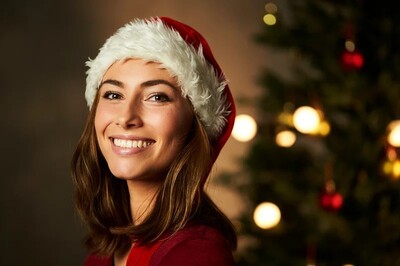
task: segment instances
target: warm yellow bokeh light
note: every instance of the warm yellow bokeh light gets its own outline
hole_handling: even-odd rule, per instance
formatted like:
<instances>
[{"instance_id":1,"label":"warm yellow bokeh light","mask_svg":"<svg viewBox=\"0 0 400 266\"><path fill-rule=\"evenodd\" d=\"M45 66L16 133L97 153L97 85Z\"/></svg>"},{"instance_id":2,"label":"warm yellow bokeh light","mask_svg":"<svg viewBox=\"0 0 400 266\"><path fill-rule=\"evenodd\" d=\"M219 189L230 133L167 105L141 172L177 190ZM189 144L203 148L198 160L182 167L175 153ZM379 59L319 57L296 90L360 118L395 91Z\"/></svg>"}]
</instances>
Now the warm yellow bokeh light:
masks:
<instances>
[{"instance_id":1,"label":"warm yellow bokeh light","mask_svg":"<svg viewBox=\"0 0 400 266\"><path fill-rule=\"evenodd\" d=\"M388 161L385 161L382 165L382 170L384 174L389 175L392 173L393 165L392 167L392 162Z\"/></svg>"},{"instance_id":2,"label":"warm yellow bokeh light","mask_svg":"<svg viewBox=\"0 0 400 266\"><path fill-rule=\"evenodd\" d=\"M397 160L393 162L392 169L392 176L397 179L398 178L400 177L400 161L398 160Z\"/></svg>"},{"instance_id":3,"label":"warm yellow bokeh light","mask_svg":"<svg viewBox=\"0 0 400 266\"><path fill-rule=\"evenodd\" d=\"M275 140L277 144L278 145L282 147L290 147L295 143L296 139L296 134L293 132L288 130L284 130L276 134Z\"/></svg>"},{"instance_id":4,"label":"warm yellow bokeh light","mask_svg":"<svg viewBox=\"0 0 400 266\"><path fill-rule=\"evenodd\" d=\"M232 132L232 136L237 140L241 142L245 142L249 141L254 138L257 132L257 125L255 119L250 116L246 114L242 114L237 116L236 115L235 122Z\"/></svg>"},{"instance_id":5,"label":"warm yellow bokeh light","mask_svg":"<svg viewBox=\"0 0 400 266\"><path fill-rule=\"evenodd\" d=\"M390 176L394 179L399 179L400 177L400 160L397 159L393 161L384 161L382 164L382 172L386 175Z\"/></svg>"},{"instance_id":6,"label":"warm yellow bokeh light","mask_svg":"<svg viewBox=\"0 0 400 266\"><path fill-rule=\"evenodd\" d=\"M320 122L320 116L317 110L309 106L303 106L296 109L296 110L293 115L293 124L294 126L299 132L307 134L317 133L319 128Z\"/></svg>"},{"instance_id":7,"label":"warm yellow bokeh light","mask_svg":"<svg viewBox=\"0 0 400 266\"><path fill-rule=\"evenodd\" d=\"M292 119L293 115L291 113L287 112L283 112L279 114L278 117L279 122L285 125L293 126L292 125Z\"/></svg>"},{"instance_id":8,"label":"warm yellow bokeh light","mask_svg":"<svg viewBox=\"0 0 400 266\"><path fill-rule=\"evenodd\" d=\"M276 17L272 14L266 14L265 16L264 14L263 20L265 24L271 26L276 24Z\"/></svg>"},{"instance_id":9,"label":"warm yellow bokeh light","mask_svg":"<svg viewBox=\"0 0 400 266\"><path fill-rule=\"evenodd\" d=\"M388 126L389 133L388 134L387 140L389 144L395 147L400 147L400 120L396 120L396 121L391 122Z\"/></svg>"},{"instance_id":10,"label":"warm yellow bokeh light","mask_svg":"<svg viewBox=\"0 0 400 266\"><path fill-rule=\"evenodd\" d=\"M330 124L326 121L321 121L319 125L319 134L323 136L327 136L330 132Z\"/></svg>"},{"instance_id":11,"label":"warm yellow bokeh light","mask_svg":"<svg viewBox=\"0 0 400 266\"><path fill-rule=\"evenodd\" d=\"M253 218L257 226L258 226L263 229L268 229L273 227L277 225L280 221L281 217L281 213L279 209L275 204L268 202L264 202L259 205L256 208L254 212Z\"/></svg>"}]
</instances>

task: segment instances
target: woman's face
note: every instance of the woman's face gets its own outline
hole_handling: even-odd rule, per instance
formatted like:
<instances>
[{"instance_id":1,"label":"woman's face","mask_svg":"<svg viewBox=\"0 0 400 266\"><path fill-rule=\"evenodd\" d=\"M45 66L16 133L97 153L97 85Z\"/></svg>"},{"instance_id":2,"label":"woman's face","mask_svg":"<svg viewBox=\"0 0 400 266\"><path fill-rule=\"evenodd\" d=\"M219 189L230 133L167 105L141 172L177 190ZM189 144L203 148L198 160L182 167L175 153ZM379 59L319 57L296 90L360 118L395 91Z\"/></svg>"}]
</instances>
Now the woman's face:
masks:
<instances>
[{"instance_id":1,"label":"woman's face","mask_svg":"<svg viewBox=\"0 0 400 266\"><path fill-rule=\"evenodd\" d=\"M192 107L188 100L182 96L177 80L157 63L144 61L139 59L130 59L115 62L105 74L99 89L99 100L95 117L95 130L100 149L108 164L110 171L118 178L138 180L158 179L163 178L171 163L181 149L191 128L193 117Z\"/></svg>"}]
</instances>

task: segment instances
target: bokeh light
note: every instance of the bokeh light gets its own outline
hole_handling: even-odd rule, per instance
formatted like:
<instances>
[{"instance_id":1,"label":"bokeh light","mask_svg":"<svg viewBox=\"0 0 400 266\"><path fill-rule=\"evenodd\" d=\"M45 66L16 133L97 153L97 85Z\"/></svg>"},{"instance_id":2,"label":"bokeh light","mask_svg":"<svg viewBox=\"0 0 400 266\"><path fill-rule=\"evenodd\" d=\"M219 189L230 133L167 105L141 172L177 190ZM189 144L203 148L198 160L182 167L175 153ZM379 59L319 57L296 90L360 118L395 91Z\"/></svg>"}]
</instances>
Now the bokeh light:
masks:
<instances>
[{"instance_id":1,"label":"bokeh light","mask_svg":"<svg viewBox=\"0 0 400 266\"><path fill-rule=\"evenodd\" d=\"M295 143L296 139L296 134L293 132L289 130L285 130L277 133L275 138L276 144L282 147L290 147Z\"/></svg>"},{"instance_id":2,"label":"bokeh light","mask_svg":"<svg viewBox=\"0 0 400 266\"><path fill-rule=\"evenodd\" d=\"M396 120L392 122L388 125L388 126L389 134L388 132L387 140L389 144L395 147L400 147L400 120Z\"/></svg>"},{"instance_id":3,"label":"bokeh light","mask_svg":"<svg viewBox=\"0 0 400 266\"><path fill-rule=\"evenodd\" d=\"M276 24L276 19L275 15L271 14L266 14L265 16L264 14L263 20L265 24L271 26Z\"/></svg>"},{"instance_id":4,"label":"bokeh light","mask_svg":"<svg viewBox=\"0 0 400 266\"><path fill-rule=\"evenodd\" d=\"M396 159L392 161L388 160L383 161L382 166L381 165L382 169L383 174L384 174L390 177L395 180L400 179L400 160L398 159Z\"/></svg>"},{"instance_id":5,"label":"bokeh light","mask_svg":"<svg viewBox=\"0 0 400 266\"><path fill-rule=\"evenodd\" d=\"M257 125L255 120L250 115L244 114L243 114L236 116L235 121L235 123L232 132L232 136L237 140L241 142L247 142L254 138L257 132Z\"/></svg>"},{"instance_id":6,"label":"bokeh light","mask_svg":"<svg viewBox=\"0 0 400 266\"><path fill-rule=\"evenodd\" d=\"M392 165L392 175L394 179L398 179L400 176L400 162L399 160L395 160Z\"/></svg>"},{"instance_id":7,"label":"bokeh light","mask_svg":"<svg viewBox=\"0 0 400 266\"><path fill-rule=\"evenodd\" d=\"M293 115L293 124L294 126L299 132L307 134L317 133L319 128L320 122L320 116L318 112L313 108L309 106L304 106L297 108Z\"/></svg>"},{"instance_id":8,"label":"bokeh light","mask_svg":"<svg viewBox=\"0 0 400 266\"><path fill-rule=\"evenodd\" d=\"M319 134L323 136L327 136L330 132L330 124L326 121L321 121L319 125Z\"/></svg>"},{"instance_id":9,"label":"bokeh light","mask_svg":"<svg viewBox=\"0 0 400 266\"><path fill-rule=\"evenodd\" d=\"M350 52L354 52L355 50L355 43L351 40L346 40L345 43L345 49Z\"/></svg>"},{"instance_id":10,"label":"bokeh light","mask_svg":"<svg viewBox=\"0 0 400 266\"><path fill-rule=\"evenodd\" d=\"M265 10L267 13L271 13L273 14L277 12L278 8L276 4L271 2L267 3L265 6Z\"/></svg>"},{"instance_id":11,"label":"bokeh light","mask_svg":"<svg viewBox=\"0 0 400 266\"><path fill-rule=\"evenodd\" d=\"M263 202L257 206L254 212L253 218L257 226L258 226L263 229L268 229L273 227L277 225L280 221L281 217L281 213L279 208L274 204L270 202Z\"/></svg>"}]
</instances>

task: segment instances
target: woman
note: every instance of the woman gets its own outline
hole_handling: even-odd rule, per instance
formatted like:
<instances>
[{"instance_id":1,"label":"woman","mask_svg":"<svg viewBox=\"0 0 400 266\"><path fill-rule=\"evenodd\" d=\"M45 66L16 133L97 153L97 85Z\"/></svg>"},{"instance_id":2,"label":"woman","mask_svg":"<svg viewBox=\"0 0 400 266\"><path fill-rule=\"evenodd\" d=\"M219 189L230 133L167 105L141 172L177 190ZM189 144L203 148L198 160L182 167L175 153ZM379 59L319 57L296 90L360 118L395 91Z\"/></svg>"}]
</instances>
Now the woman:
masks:
<instances>
[{"instance_id":1,"label":"woman","mask_svg":"<svg viewBox=\"0 0 400 266\"><path fill-rule=\"evenodd\" d=\"M90 252L84 266L157 265L235 265L232 252L236 247L236 236L234 228L227 217L220 211L204 191L204 185L214 162L231 133L235 115L234 103L228 86L221 70L214 58L206 41L196 30L184 24L166 17L138 20L128 23L107 40L95 59L88 62L87 81L85 96L90 110L84 130L72 160L72 172L76 193L76 203L79 213L90 229L84 243Z\"/></svg>"}]
</instances>

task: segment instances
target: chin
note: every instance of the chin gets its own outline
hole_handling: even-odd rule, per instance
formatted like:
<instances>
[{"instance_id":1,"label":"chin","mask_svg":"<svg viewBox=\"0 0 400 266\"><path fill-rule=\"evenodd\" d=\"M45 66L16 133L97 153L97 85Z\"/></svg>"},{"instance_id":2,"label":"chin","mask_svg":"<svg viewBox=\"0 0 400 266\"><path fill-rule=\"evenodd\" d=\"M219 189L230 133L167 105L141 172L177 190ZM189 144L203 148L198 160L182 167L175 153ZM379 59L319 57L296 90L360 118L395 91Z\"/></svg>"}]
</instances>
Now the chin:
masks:
<instances>
[{"instance_id":1,"label":"chin","mask_svg":"<svg viewBox=\"0 0 400 266\"><path fill-rule=\"evenodd\" d=\"M126 180L134 178L135 175L132 169L121 167L109 167L110 171L116 178L120 179L124 179Z\"/></svg>"},{"instance_id":2,"label":"chin","mask_svg":"<svg viewBox=\"0 0 400 266\"><path fill-rule=\"evenodd\" d=\"M114 174L113 173L114 177L116 177L117 179L126 180L130 180L134 178L132 177L127 175L119 174L118 175Z\"/></svg>"}]
</instances>

